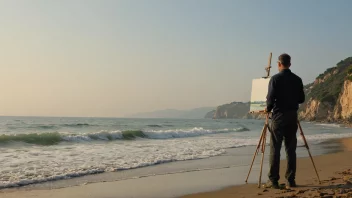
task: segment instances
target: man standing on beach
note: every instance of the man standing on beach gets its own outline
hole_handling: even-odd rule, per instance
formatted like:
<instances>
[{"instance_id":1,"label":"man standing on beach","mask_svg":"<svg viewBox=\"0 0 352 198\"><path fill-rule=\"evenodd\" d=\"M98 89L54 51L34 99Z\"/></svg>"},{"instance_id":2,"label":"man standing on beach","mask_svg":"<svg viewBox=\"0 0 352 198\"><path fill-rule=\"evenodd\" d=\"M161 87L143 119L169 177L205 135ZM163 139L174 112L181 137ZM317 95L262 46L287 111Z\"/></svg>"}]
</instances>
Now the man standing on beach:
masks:
<instances>
[{"instance_id":1,"label":"man standing on beach","mask_svg":"<svg viewBox=\"0 0 352 198\"><path fill-rule=\"evenodd\" d=\"M269 112L273 111L271 128L270 153L270 168L268 176L269 180L265 187L279 188L279 182L280 154L282 143L284 141L287 161L287 168L285 176L286 180L286 187L296 187L295 177L296 171L296 157L297 137L296 135L298 127L297 121L298 119L298 114L297 112L299 105L305 101L302 79L290 71L291 62L291 57L287 54L281 54L278 58L278 65L279 73L275 75L270 79L267 97L267 106L266 111Z\"/></svg>"}]
</instances>

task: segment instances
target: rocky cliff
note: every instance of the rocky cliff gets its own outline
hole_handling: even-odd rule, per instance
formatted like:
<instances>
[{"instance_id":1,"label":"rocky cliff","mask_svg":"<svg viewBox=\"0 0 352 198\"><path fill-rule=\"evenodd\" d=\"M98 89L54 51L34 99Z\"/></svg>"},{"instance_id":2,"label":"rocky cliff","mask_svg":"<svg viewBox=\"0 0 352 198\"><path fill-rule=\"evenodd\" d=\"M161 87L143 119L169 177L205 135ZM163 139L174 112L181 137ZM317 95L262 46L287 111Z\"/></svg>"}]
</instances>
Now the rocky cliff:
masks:
<instances>
[{"instance_id":1,"label":"rocky cliff","mask_svg":"<svg viewBox=\"0 0 352 198\"><path fill-rule=\"evenodd\" d=\"M249 111L249 106L250 108L248 101L247 103L239 102L233 102L229 104L225 104L217 107L216 110L209 112L206 114L205 118L220 119L224 119L243 118Z\"/></svg>"},{"instance_id":2,"label":"rocky cliff","mask_svg":"<svg viewBox=\"0 0 352 198\"><path fill-rule=\"evenodd\" d=\"M352 57L351 57L339 62L335 67L327 69L324 73L319 75L314 82L310 84L305 86L306 98L306 102L301 105L299 113L300 119L311 121L336 122L352 123Z\"/></svg>"},{"instance_id":3,"label":"rocky cliff","mask_svg":"<svg viewBox=\"0 0 352 198\"><path fill-rule=\"evenodd\" d=\"M337 120L342 119L347 120L350 122L352 122L352 80L346 80L344 83L343 90L341 93L341 95L334 110L334 119ZM351 76L348 77L352 77L352 74Z\"/></svg>"}]
</instances>

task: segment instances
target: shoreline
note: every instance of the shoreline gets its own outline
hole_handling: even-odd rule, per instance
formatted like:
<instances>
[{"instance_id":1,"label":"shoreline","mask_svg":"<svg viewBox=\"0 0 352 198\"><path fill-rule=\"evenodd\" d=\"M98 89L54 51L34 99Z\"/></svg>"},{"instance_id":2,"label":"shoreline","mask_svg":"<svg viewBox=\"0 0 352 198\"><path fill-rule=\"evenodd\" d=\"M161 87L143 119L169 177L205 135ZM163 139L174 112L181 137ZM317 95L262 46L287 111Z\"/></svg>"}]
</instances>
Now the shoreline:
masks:
<instances>
[{"instance_id":1,"label":"shoreline","mask_svg":"<svg viewBox=\"0 0 352 198\"><path fill-rule=\"evenodd\" d=\"M203 171L207 171L230 168L234 169L234 172L244 169L248 166L251 161L255 148L253 145L247 146L231 148L226 149L226 152L223 154L202 159L187 160L164 163L148 166L118 171L97 173L63 179L54 180L30 184L14 187L1 188L0 191L35 190L47 190L64 188L96 183L109 182L117 182L127 180L158 176L188 173ZM332 153L336 153L344 150L341 146L340 139L327 140L321 143L310 145L310 149L313 155L316 156ZM297 149L297 154L298 158L303 158L309 156L303 145L299 145ZM231 184L242 184L242 179L235 179ZM264 153L266 154L264 164L268 164L269 152ZM253 166L254 167L259 166L259 156ZM282 156L284 156L283 149L282 151ZM264 165L264 169L268 167Z\"/></svg>"},{"instance_id":2,"label":"shoreline","mask_svg":"<svg viewBox=\"0 0 352 198\"><path fill-rule=\"evenodd\" d=\"M226 165L218 168L208 169L199 167L200 160L191 160L178 163L181 165L194 163L199 169L194 171L178 172L171 174L151 175L146 177L131 178L118 181L101 180L96 182L79 184L71 186L55 187L51 190L49 182L45 187L39 188L30 188L24 187L18 188L4 189L0 191L0 196L6 198L36 197L40 198L49 197L55 198L68 197L75 197L79 198L92 197L179 197L189 194L186 198L209 197L226 197L226 195L218 194L230 191L242 192L244 197L250 197L251 192L261 193L255 184L242 185L248 172L248 166L232 167ZM333 174L332 166L335 169L346 167L341 162L337 167L330 164L328 167L326 163L347 160L346 164L352 164L352 160L348 160L352 150L352 138L336 140L344 147L344 151L336 149L337 153L314 156L315 162L322 180L326 179ZM309 158L298 158L297 177L300 178L299 174L308 175L310 178L306 181L296 180L300 184L314 184L315 174ZM259 169L257 163L253 168L249 182L256 183L258 179ZM226 160L233 155L231 153L227 156L222 156L205 159L203 162L211 163L220 160ZM148 167L148 172L153 173L152 169L159 169L163 167L176 167L173 163L166 163L159 166ZM266 171L267 165L264 165L262 184L266 182ZM250 147L246 149L249 153L253 152L254 147ZM284 171L285 163L281 163L281 172ZM248 162L252 155L243 159L243 161ZM61 183L68 183L69 180L62 180ZM110 172L107 176L114 176ZM304 163L306 168L301 169ZM302 151L307 153L304 147ZM136 186L140 189L136 192ZM121 171L122 174L129 173Z\"/></svg>"}]
</instances>

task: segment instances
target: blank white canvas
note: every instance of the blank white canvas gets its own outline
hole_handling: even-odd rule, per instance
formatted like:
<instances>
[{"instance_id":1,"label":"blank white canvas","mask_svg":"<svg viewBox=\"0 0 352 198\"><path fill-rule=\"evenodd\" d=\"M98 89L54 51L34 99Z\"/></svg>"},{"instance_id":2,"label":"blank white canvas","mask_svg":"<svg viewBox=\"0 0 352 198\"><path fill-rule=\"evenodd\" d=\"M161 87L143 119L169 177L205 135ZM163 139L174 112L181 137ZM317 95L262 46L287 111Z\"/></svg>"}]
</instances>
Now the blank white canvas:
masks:
<instances>
[{"instance_id":1,"label":"blank white canvas","mask_svg":"<svg viewBox=\"0 0 352 198\"><path fill-rule=\"evenodd\" d=\"M252 83L251 100L250 111L257 111L264 110L266 105L266 98L268 90L268 86L269 84L270 78L260 78L258 79L253 79ZM256 102L255 103L255 104L252 103Z\"/></svg>"}]
</instances>

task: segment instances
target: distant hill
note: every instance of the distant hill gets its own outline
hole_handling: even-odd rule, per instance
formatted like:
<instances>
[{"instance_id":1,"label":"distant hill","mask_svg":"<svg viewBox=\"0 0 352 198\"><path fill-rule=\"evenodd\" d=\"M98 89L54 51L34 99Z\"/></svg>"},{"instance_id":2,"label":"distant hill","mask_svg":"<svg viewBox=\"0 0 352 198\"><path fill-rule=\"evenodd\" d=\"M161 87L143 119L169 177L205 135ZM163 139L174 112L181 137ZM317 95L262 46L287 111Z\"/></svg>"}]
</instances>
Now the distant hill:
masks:
<instances>
[{"instance_id":1,"label":"distant hill","mask_svg":"<svg viewBox=\"0 0 352 198\"><path fill-rule=\"evenodd\" d=\"M213 119L215 114L216 110L213 110L205 114L204 118Z\"/></svg>"},{"instance_id":2,"label":"distant hill","mask_svg":"<svg viewBox=\"0 0 352 198\"><path fill-rule=\"evenodd\" d=\"M232 102L232 103L221 105L216 108L216 110L211 111L205 114L205 118L220 119L228 119L239 118L243 118L248 114L250 107L250 106L249 102L244 103L242 102Z\"/></svg>"},{"instance_id":3,"label":"distant hill","mask_svg":"<svg viewBox=\"0 0 352 198\"><path fill-rule=\"evenodd\" d=\"M128 116L128 117L135 118L176 118L193 119L197 119L204 118L204 115L208 112L215 109L215 107L200 107L202 108L197 108L189 110L182 110L170 109L160 110L156 111L139 113Z\"/></svg>"}]
</instances>

